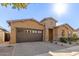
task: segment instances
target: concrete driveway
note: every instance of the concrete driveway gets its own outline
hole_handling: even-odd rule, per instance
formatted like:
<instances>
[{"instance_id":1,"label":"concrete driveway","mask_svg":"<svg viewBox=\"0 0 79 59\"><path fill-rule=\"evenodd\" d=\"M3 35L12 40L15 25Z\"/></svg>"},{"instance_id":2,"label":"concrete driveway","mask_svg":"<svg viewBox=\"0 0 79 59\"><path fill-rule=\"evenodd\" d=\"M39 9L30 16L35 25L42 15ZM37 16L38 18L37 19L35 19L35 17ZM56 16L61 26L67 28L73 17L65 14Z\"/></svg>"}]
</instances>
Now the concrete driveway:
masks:
<instances>
[{"instance_id":1,"label":"concrete driveway","mask_svg":"<svg viewBox=\"0 0 79 59\"><path fill-rule=\"evenodd\" d=\"M52 50L53 51L59 50L60 49L64 49L66 47L58 45L57 45L53 43L43 42L28 42L24 43L19 43L15 45L13 55L18 56L31 56L40 54L45 53Z\"/></svg>"},{"instance_id":2,"label":"concrete driveway","mask_svg":"<svg viewBox=\"0 0 79 59\"><path fill-rule=\"evenodd\" d=\"M79 46L78 45L76 46L70 47L68 48L55 51L49 51L49 52L37 55L38 56L79 56Z\"/></svg>"},{"instance_id":3,"label":"concrete driveway","mask_svg":"<svg viewBox=\"0 0 79 59\"><path fill-rule=\"evenodd\" d=\"M13 52L14 48L15 47L0 47L0 56L11 56Z\"/></svg>"},{"instance_id":4,"label":"concrete driveway","mask_svg":"<svg viewBox=\"0 0 79 59\"><path fill-rule=\"evenodd\" d=\"M65 46L58 45L53 43L45 42L26 42L24 43L18 43L16 44L12 47L0 47L0 55L7 56L33 56L41 54L46 53L49 51L54 51L66 48Z\"/></svg>"}]
</instances>

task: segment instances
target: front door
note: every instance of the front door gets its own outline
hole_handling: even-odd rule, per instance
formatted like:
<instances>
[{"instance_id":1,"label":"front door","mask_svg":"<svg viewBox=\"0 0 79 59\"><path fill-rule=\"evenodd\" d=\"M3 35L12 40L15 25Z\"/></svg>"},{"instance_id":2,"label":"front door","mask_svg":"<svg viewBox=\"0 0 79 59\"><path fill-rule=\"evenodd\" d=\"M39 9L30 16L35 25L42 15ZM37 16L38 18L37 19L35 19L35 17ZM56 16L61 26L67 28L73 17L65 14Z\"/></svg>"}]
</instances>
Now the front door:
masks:
<instances>
[{"instance_id":1,"label":"front door","mask_svg":"<svg viewBox=\"0 0 79 59\"><path fill-rule=\"evenodd\" d=\"M53 29L49 29L49 40L52 44L53 38Z\"/></svg>"}]
</instances>

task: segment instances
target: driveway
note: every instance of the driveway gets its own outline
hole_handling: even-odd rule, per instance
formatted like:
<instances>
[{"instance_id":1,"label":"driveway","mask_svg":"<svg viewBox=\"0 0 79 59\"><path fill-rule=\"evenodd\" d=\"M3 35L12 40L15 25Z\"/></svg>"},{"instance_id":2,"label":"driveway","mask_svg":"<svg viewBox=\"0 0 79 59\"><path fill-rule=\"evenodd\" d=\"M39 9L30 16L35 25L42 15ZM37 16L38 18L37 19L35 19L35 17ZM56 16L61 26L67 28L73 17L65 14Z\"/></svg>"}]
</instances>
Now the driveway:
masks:
<instances>
[{"instance_id":1,"label":"driveway","mask_svg":"<svg viewBox=\"0 0 79 59\"><path fill-rule=\"evenodd\" d=\"M11 56L13 52L14 47L0 47L0 56Z\"/></svg>"},{"instance_id":2,"label":"driveway","mask_svg":"<svg viewBox=\"0 0 79 59\"><path fill-rule=\"evenodd\" d=\"M37 55L38 56L79 56L79 46L72 46L74 47L70 47L68 48L55 51L49 51L49 52Z\"/></svg>"},{"instance_id":3,"label":"driveway","mask_svg":"<svg viewBox=\"0 0 79 59\"><path fill-rule=\"evenodd\" d=\"M57 45L53 43L45 42L29 42L25 43L20 43L16 44L14 50L14 54L12 55L19 56L31 56L40 54L45 53L52 50L53 51L59 50L60 49L64 49L66 47L58 45Z\"/></svg>"},{"instance_id":4,"label":"driveway","mask_svg":"<svg viewBox=\"0 0 79 59\"><path fill-rule=\"evenodd\" d=\"M65 46L58 45L53 43L45 42L26 42L24 43L18 43L16 44L12 47L0 47L0 55L7 56L7 55L10 56L10 55L13 56L33 56L41 54L46 53L49 51L54 51L66 48Z\"/></svg>"}]
</instances>

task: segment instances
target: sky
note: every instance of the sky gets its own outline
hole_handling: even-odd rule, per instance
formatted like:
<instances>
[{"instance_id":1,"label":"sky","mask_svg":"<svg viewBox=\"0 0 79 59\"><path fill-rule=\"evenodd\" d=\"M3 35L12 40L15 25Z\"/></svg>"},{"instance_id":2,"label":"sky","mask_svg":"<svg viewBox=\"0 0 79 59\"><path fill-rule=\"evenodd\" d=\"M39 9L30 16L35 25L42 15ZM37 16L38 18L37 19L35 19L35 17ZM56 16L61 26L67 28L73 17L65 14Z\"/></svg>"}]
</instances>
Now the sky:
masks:
<instances>
[{"instance_id":1,"label":"sky","mask_svg":"<svg viewBox=\"0 0 79 59\"><path fill-rule=\"evenodd\" d=\"M78 3L74 3L66 4L66 6L64 6L65 10L65 11L58 14L58 11L62 8L60 7L57 9L55 9L55 8L57 4L51 3L53 4L47 3L49 4L45 3L37 3L35 4L29 4L27 8L28 9L22 9L20 10L16 9L12 9L11 6L6 7L8 8L1 6L0 7L0 26L6 29L7 30L9 30L9 26L7 22L7 20L11 20L22 19L34 18L35 20L40 21L44 18L48 17L52 17L56 20L58 21L57 24L58 25L62 24L67 23L72 27L75 29L79 28L79 4Z\"/></svg>"}]
</instances>

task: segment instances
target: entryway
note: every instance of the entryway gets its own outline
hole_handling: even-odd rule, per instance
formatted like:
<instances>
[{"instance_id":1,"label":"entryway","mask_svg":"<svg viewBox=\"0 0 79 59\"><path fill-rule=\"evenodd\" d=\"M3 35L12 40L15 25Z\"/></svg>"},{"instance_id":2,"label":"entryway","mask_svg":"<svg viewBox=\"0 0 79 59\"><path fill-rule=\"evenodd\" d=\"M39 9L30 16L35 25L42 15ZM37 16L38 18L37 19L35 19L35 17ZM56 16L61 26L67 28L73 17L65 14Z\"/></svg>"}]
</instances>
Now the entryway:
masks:
<instances>
[{"instance_id":1,"label":"entryway","mask_svg":"<svg viewBox=\"0 0 79 59\"><path fill-rule=\"evenodd\" d=\"M9 42L10 40L10 33L5 33L5 42Z\"/></svg>"},{"instance_id":2,"label":"entryway","mask_svg":"<svg viewBox=\"0 0 79 59\"><path fill-rule=\"evenodd\" d=\"M53 42L53 29L49 29L49 41L52 42Z\"/></svg>"}]
</instances>

